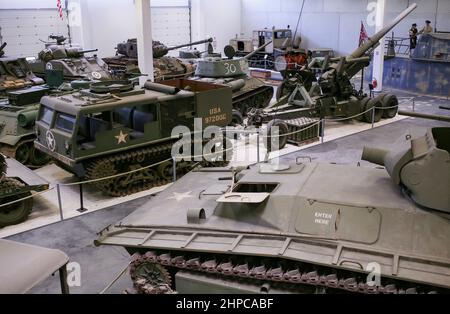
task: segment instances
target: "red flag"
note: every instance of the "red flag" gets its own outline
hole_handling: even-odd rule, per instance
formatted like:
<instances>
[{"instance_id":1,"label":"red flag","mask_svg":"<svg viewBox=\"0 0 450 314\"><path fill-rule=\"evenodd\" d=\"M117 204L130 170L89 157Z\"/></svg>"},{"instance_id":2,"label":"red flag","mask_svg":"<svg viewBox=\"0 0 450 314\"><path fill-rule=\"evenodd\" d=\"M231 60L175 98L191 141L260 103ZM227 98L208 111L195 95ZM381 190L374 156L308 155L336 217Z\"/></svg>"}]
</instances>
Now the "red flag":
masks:
<instances>
[{"instance_id":1,"label":"red flag","mask_svg":"<svg viewBox=\"0 0 450 314\"><path fill-rule=\"evenodd\" d=\"M63 11L62 7L61 0L57 0L57 6L59 13L59 15L62 20L64 19L63 16Z\"/></svg>"},{"instance_id":2,"label":"red flag","mask_svg":"<svg viewBox=\"0 0 450 314\"><path fill-rule=\"evenodd\" d=\"M362 21L361 22L361 26L359 40L359 46L363 45L365 41L369 38L367 34L366 30Z\"/></svg>"}]
</instances>

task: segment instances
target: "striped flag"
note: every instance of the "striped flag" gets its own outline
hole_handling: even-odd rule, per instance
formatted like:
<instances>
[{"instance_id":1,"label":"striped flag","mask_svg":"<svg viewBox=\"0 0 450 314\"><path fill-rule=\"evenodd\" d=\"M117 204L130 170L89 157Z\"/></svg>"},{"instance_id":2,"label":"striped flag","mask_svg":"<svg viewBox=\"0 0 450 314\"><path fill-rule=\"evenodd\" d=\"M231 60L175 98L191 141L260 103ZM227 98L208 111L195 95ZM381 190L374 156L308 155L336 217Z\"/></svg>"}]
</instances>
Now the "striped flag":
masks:
<instances>
[{"instance_id":1,"label":"striped flag","mask_svg":"<svg viewBox=\"0 0 450 314\"><path fill-rule=\"evenodd\" d=\"M57 6L59 13L59 15L62 20L64 19L63 16L63 10L61 0L57 0Z\"/></svg>"}]
</instances>

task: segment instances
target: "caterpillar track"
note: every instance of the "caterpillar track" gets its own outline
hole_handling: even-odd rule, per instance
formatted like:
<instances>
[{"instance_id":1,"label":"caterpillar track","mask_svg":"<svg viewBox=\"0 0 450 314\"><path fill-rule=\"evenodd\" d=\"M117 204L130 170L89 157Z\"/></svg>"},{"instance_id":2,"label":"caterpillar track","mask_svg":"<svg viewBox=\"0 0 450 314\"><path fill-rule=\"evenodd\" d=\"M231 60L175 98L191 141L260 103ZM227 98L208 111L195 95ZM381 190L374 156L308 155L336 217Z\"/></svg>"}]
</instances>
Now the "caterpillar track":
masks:
<instances>
[{"instance_id":1,"label":"caterpillar track","mask_svg":"<svg viewBox=\"0 0 450 314\"><path fill-rule=\"evenodd\" d=\"M34 142L34 138L29 138L22 140L14 146L4 145L0 145L0 153L1 153L8 157L13 158L30 168L39 168L49 163L51 159L46 155L35 149L33 142Z\"/></svg>"},{"instance_id":2,"label":"caterpillar track","mask_svg":"<svg viewBox=\"0 0 450 314\"><path fill-rule=\"evenodd\" d=\"M130 173L125 175L93 182L93 186L110 196L117 197L124 196L167 184L173 181L173 164L171 155L174 142L173 141L163 144L158 144L148 148L140 149L93 160L86 165L86 173L85 180L96 180L109 177L139 169L144 168L143 170ZM176 176L178 178L191 170L198 164L205 167L215 167L226 166L228 162L221 153L223 145L216 149L217 155L212 156L213 161L205 161L201 162L191 161L182 161L176 163ZM232 147L230 141L226 140L225 147ZM182 146L183 142L175 144ZM158 165L152 167L148 167L158 163ZM195 141L189 144L194 145ZM204 140L201 144L205 144Z\"/></svg>"},{"instance_id":3,"label":"caterpillar track","mask_svg":"<svg viewBox=\"0 0 450 314\"><path fill-rule=\"evenodd\" d=\"M142 294L159 294L174 293L175 289L170 275L182 270L192 272L206 274L217 279L238 281L261 286L264 284L291 292L326 293L382 294L425 294L446 293L450 292L431 287L387 278L382 278L382 286L368 285L366 274L347 271L335 270L328 267L320 267L316 265L280 260L238 256L202 255L184 254L187 252L165 251L149 251L144 254L135 253L130 264L130 273L136 292Z\"/></svg>"}]
</instances>

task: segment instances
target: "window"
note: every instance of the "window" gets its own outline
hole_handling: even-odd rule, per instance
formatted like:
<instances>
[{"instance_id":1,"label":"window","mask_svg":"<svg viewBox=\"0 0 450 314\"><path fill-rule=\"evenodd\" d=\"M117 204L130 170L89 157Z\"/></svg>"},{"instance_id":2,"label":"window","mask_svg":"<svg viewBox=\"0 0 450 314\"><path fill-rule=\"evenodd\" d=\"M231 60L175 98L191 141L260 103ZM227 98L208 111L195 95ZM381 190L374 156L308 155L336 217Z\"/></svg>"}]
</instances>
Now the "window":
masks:
<instances>
[{"instance_id":1,"label":"window","mask_svg":"<svg viewBox=\"0 0 450 314\"><path fill-rule=\"evenodd\" d=\"M47 124L48 125L50 125L52 121L53 115L54 110L51 109L45 106L41 106L39 118L39 120Z\"/></svg>"},{"instance_id":2,"label":"window","mask_svg":"<svg viewBox=\"0 0 450 314\"><path fill-rule=\"evenodd\" d=\"M74 127L75 121L76 120L75 116L70 115L62 113L58 113L57 115L55 127L58 129L71 133L72 133Z\"/></svg>"}]
</instances>

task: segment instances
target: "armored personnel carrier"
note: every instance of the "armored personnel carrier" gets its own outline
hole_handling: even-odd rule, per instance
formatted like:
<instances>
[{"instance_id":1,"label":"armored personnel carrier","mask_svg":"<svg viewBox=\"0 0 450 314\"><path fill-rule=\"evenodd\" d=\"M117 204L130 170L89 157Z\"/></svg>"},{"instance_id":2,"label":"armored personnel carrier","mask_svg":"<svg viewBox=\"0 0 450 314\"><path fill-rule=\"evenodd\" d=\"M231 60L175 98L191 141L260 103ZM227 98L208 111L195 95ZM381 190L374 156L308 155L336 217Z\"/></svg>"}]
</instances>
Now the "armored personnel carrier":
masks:
<instances>
[{"instance_id":1,"label":"armored personnel carrier","mask_svg":"<svg viewBox=\"0 0 450 314\"><path fill-rule=\"evenodd\" d=\"M7 167L8 165L6 157L0 153L0 228L10 225L18 224L26 220L30 213L33 207L33 199L28 197L32 195L32 192L41 192L48 189L49 184L36 175L30 170L14 160L10 160L11 164L14 164L14 169L7 172ZM10 203L21 199L25 199L19 202Z\"/></svg>"},{"instance_id":2,"label":"armored personnel carrier","mask_svg":"<svg viewBox=\"0 0 450 314\"><path fill-rule=\"evenodd\" d=\"M36 60L30 61L30 65L33 72L40 77L46 77L49 71L62 71L64 81L80 80L101 81L111 80L114 78L109 70L107 65L99 58L95 55L91 56L85 56L86 53L95 52L98 50L96 49L84 50L77 45L71 45L65 44L66 38L62 36L49 36L49 38L57 41L45 43L45 49L40 51Z\"/></svg>"},{"instance_id":3,"label":"armored personnel carrier","mask_svg":"<svg viewBox=\"0 0 450 314\"><path fill-rule=\"evenodd\" d=\"M191 76L195 71L195 65L192 63L183 61L177 58L168 56L169 51L175 50L180 48L193 46L212 42L212 38L209 39L182 45L169 48L159 41L153 41L153 54L154 78L156 82L159 82L168 79L181 78ZM117 71L124 71L128 65L138 67L138 62L137 39L129 39L123 43L119 43L116 48L117 50L116 56L113 57L103 58L110 68Z\"/></svg>"},{"instance_id":4,"label":"armored personnel carrier","mask_svg":"<svg viewBox=\"0 0 450 314\"><path fill-rule=\"evenodd\" d=\"M233 106L234 112L233 117L234 123L241 124L249 109L250 108L264 108L268 106L273 96L273 87L265 85L263 81L257 78L254 78L249 75L248 59L258 51L271 43L271 41L260 47L255 51L242 58L234 58L235 54L234 48L230 46L225 46L225 54L228 58L214 57L207 57L198 61L194 79L203 82L209 82L228 85L233 89Z\"/></svg>"},{"instance_id":5,"label":"armored personnel carrier","mask_svg":"<svg viewBox=\"0 0 450 314\"><path fill-rule=\"evenodd\" d=\"M370 98L361 90L357 91L349 80L370 64L370 56L374 48L379 45L379 40L383 37L415 9L418 4L413 4L405 10L391 22L373 36L364 44L347 57L332 58L326 57L322 62L322 71L317 81L315 77L316 71L307 66L297 70L288 70L284 72L284 81L278 89L277 102L267 109L252 108L248 120L250 124L265 122L271 122L270 126L277 126L281 133L289 133L290 124L295 124L295 119L306 118L348 118L360 115L358 119L368 122L377 122L384 118L392 118L396 116L398 109L398 98L393 94L384 93L375 98ZM286 142L285 136L280 142ZM311 64L315 63L314 59Z\"/></svg>"},{"instance_id":6,"label":"armored personnel carrier","mask_svg":"<svg viewBox=\"0 0 450 314\"><path fill-rule=\"evenodd\" d=\"M34 149L33 142L35 137L34 126L34 120L37 115L40 98L49 92L42 79L35 76L25 58L6 57L2 54L0 58L0 152L9 157L17 159L21 163L32 166L41 166L48 161L47 157ZM5 42L0 48L1 53L6 46Z\"/></svg>"},{"instance_id":7,"label":"armored personnel carrier","mask_svg":"<svg viewBox=\"0 0 450 314\"><path fill-rule=\"evenodd\" d=\"M81 178L95 180L143 168L142 171L133 172L126 175L92 183L100 190L112 196L122 196L167 183L172 180L172 169L173 145L179 143L179 133L172 130L179 126L185 127L183 134L192 131L194 138L185 139L192 145L201 145L210 139L203 139L201 135L203 128L210 126L224 127L231 122L231 89L226 86L182 79L166 81L162 84L147 82L143 88L137 87L128 82L108 82L91 84L90 90L84 90L61 96L43 96L36 124L37 137L35 147L51 157L57 164ZM212 153L213 164L227 163L224 154L229 154L230 142L222 138L208 151ZM193 162L177 162L177 176L191 169ZM201 127L196 127L195 118L201 120Z\"/></svg>"},{"instance_id":8,"label":"armored personnel carrier","mask_svg":"<svg viewBox=\"0 0 450 314\"><path fill-rule=\"evenodd\" d=\"M181 293L218 293L243 292L260 293L283 292L308 293L377 293L386 294L450 292L450 193L450 128L433 128L419 135L408 134L389 150L369 147L364 149L362 159L385 167L381 167L299 162L287 165L266 163L254 165L248 169L209 169L193 171L122 220L102 230L95 244L122 246L132 255L130 271L136 290L140 293L166 293L175 290Z\"/></svg>"}]
</instances>

